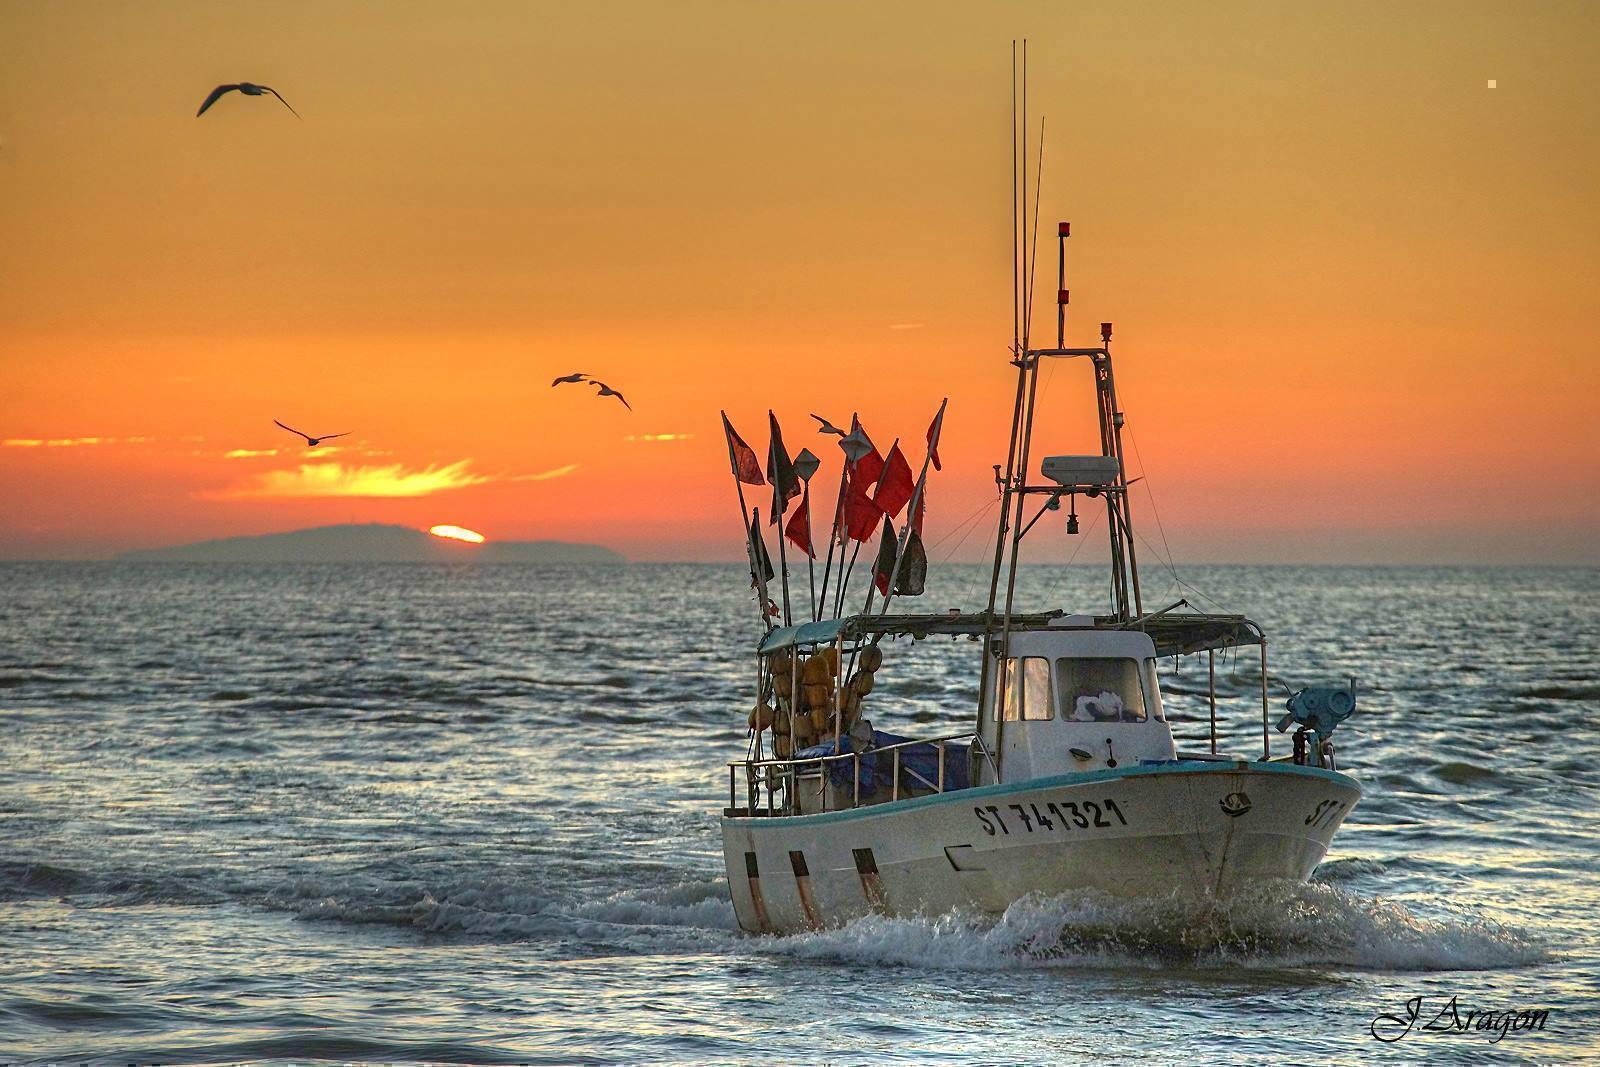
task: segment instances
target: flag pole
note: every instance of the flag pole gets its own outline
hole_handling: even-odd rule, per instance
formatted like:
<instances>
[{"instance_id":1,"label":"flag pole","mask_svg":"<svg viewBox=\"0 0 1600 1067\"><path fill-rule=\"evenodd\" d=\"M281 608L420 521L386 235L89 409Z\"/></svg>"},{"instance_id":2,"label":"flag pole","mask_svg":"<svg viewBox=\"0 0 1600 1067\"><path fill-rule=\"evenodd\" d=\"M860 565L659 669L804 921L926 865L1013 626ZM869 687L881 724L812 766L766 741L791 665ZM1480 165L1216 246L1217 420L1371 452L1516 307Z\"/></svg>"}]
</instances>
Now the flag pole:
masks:
<instances>
[{"instance_id":1,"label":"flag pole","mask_svg":"<svg viewBox=\"0 0 1600 1067\"><path fill-rule=\"evenodd\" d=\"M808 578L810 590L809 603L814 621L817 617L816 596L816 585L814 571L814 541L812 537L811 517L809 503L809 478L806 478L803 496L803 508L806 514L806 526L807 542L809 547L807 555Z\"/></svg>"},{"instance_id":2,"label":"flag pole","mask_svg":"<svg viewBox=\"0 0 1600 1067\"><path fill-rule=\"evenodd\" d=\"M911 520L923 494L927 474L925 462L923 471L909 505L908 518L897 539L895 562L892 568L888 591L879 612L880 617L887 613L894 594L910 535L914 527ZM864 614L871 614L870 595Z\"/></svg>"},{"instance_id":3,"label":"flag pole","mask_svg":"<svg viewBox=\"0 0 1600 1067\"><path fill-rule=\"evenodd\" d=\"M847 478L852 465L847 453L842 463L839 489L826 562L821 597L817 605L817 616L819 620L827 604L827 593L833 559L833 552L843 514ZM852 413L851 429L853 433L858 424L858 413ZM841 570L844 566L843 551L840 555Z\"/></svg>"},{"instance_id":4,"label":"flag pole","mask_svg":"<svg viewBox=\"0 0 1600 1067\"><path fill-rule=\"evenodd\" d=\"M839 591L839 611L842 611L843 604L850 576L862 542L857 542L851 557L850 568L846 570ZM883 469L879 474L879 478L874 490L874 496L876 496L877 489L882 486L884 478L888 472L887 457L892 456L898 446L898 438L894 438L889 451L884 454L886 461Z\"/></svg>"},{"instance_id":5,"label":"flag pole","mask_svg":"<svg viewBox=\"0 0 1600 1067\"><path fill-rule=\"evenodd\" d=\"M861 542L857 541L854 545L848 567L844 567L843 554L841 550L841 565L842 569L840 583L837 591L833 618L840 618L842 611L844 597L855 562L860 550Z\"/></svg>"},{"instance_id":6,"label":"flag pole","mask_svg":"<svg viewBox=\"0 0 1600 1067\"><path fill-rule=\"evenodd\" d=\"M792 624L787 562L786 558L785 537L783 528L786 516L786 509L783 505L779 507L776 530L778 537L780 561L780 577L783 601L783 617L785 626Z\"/></svg>"},{"instance_id":7,"label":"flag pole","mask_svg":"<svg viewBox=\"0 0 1600 1067\"><path fill-rule=\"evenodd\" d=\"M760 540L759 508L755 507L750 509L750 548L752 559L752 580L757 590L757 594L764 623L769 631L773 628L767 609L769 599L767 583L771 580L762 576L770 567L770 557L766 558L767 567L760 567L760 557L766 556L764 542ZM760 543L760 553L755 547Z\"/></svg>"},{"instance_id":8,"label":"flag pole","mask_svg":"<svg viewBox=\"0 0 1600 1067\"><path fill-rule=\"evenodd\" d=\"M883 606L880 610L880 615L887 612L895 590L900 570L918 506L924 493L928 471L933 455L937 450L939 436L942 432L942 420L948 401L947 397L942 400L934 422L939 431L932 436L913 495L910 501L906 522L898 540L895 560Z\"/></svg>"},{"instance_id":9,"label":"flag pole","mask_svg":"<svg viewBox=\"0 0 1600 1067\"><path fill-rule=\"evenodd\" d=\"M781 439L777 421L769 408L770 437L768 459L768 478L772 485L774 506L768 520L776 526L780 560L779 572L782 594L783 619L786 626L792 624L792 615L784 529L788 499L785 485L780 485L778 458ZM789 462L785 445L783 449L785 463Z\"/></svg>"},{"instance_id":10,"label":"flag pole","mask_svg":"<svg viewBox=\"0 0 1600 1067\"><path fill-rule=\"evenodd\" d=\"M725 428L725 442L727 446L730 463L730 469L735 479L741 516L740 523L746 544L748 562L752 580L752 585L761 601L757 606L763 625L764 631L770 631L772 627L766 611L765 597L760 590L760 583L756 575L757 567L755 550L751 537L751 529L747 522L746 516L751 513L747 507L742 487L743 483L738 474L738 466L730 433L731 425L724 410L720 412Z\"/></svg>"},{"instance_id":11,"label":"flag pole","mask_svg":"<svg viewBox=\"0 0 1600 1067\"><path fill-rule=\"evenodd\" d=\"M869 584L868 592L862 613L864 615L871 614L871 606L876 593L877 561L874 557L872 572L872 580ZM884 521L888 528L892 530L892 520L885 514ZM898 546L902 543L900 535L896 535L897 544L897 551L901 550ZM894 589L891 583L890 590Z\"/></svg>"}]
</instances>

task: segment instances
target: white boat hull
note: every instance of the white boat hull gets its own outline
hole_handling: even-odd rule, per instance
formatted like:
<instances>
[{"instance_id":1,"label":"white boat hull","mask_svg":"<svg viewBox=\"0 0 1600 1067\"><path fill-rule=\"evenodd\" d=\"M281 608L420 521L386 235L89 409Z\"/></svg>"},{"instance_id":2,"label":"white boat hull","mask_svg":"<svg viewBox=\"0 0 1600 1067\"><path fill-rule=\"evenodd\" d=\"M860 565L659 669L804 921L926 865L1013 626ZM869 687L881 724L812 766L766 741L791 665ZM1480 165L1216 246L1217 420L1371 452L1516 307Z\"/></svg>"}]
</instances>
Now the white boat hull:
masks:
<instances>
[{"instance_id":1,"label":"white boat hull","mask_svg":"<svg viewBox=\"0 0 1600 1067\"><path fill-rule=\"evenodd\" d=\"M1357 782L1341 773L1286 763L1175 761L1161 764L1092 771L950 792L849 810L798 816L724 815L722 828L729 885L739 924L745 931L786 933L839 924L872 911L894 915L939 914L961 906L998 914L1022 896L1092 888L1128 895L1165 894L1177 890L1200 896L1227 894L1238 887L1269 879L1305 880L1326 854L1331 837L1361 796Z\"/></svg>"}]
</instances>

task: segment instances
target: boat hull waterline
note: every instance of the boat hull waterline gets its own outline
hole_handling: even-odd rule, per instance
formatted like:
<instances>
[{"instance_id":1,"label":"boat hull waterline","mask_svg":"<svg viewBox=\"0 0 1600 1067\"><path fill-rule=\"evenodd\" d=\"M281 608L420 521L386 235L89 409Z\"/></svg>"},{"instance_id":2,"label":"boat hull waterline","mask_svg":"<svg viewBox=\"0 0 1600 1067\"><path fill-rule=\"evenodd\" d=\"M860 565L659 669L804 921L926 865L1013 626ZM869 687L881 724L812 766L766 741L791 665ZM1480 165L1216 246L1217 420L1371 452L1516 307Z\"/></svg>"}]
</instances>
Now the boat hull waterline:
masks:
<instances>
[{"instance_id":1,"label":"boat hull waterline","mask_svg":"<svg viewBox=\"0 0 1600 1067\"><path fill-rule=\"evenodd\" d=\"M1338 827L1362 795L1356 780L1335 771L1280 762L1177 760L1168 763L1091 771L955 791L831 812L787 817L724 815L721 827L729 884L739 926L750 933L792 933L842 924L871 912L897 916L942 914L961 907L997 915L1028 894L1054 895L1084 888L1124 895L1187 893L1199 898L1224 897L1238 889L1274 879L1306 880L1323 858Z\"/></svg>"}]
</instances>

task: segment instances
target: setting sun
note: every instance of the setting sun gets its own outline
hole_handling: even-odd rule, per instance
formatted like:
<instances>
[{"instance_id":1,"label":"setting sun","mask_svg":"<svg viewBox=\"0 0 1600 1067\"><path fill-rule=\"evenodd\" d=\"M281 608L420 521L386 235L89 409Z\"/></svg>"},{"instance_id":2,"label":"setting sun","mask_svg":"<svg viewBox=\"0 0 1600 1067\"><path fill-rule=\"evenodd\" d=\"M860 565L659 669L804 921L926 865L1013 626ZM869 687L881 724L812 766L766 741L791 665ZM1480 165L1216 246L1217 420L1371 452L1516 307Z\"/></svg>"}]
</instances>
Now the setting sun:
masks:
<instances>
[{"instance_id":1,"label":"setting sun","mask_svg":"<svg viewBox=\"0 0 1600 1067\"><path fill-rule=\"evenodd\" d=\"M475 531L454 525L435 525L429 529L429 533L437 537L462 541L477 544L485 542L486 538L481 534Z\"/></svg>"}]
</instances>

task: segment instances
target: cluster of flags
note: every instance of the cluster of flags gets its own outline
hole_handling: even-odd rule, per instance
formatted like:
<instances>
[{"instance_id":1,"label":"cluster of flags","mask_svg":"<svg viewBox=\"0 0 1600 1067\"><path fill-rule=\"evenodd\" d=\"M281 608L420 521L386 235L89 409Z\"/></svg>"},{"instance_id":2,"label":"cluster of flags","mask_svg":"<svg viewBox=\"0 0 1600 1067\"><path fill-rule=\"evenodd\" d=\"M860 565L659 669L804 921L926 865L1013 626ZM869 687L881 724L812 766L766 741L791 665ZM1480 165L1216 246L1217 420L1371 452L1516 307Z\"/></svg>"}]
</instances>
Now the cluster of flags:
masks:
<instances>
[{"instance_id":1,"label":"cluster of flags","mask_svg":"<svg viewBox=\"0 0 1600 1067\"><path fill-rule=\"evenodd\" d=\"M847 434L821 419L825 432L837 433L845 461L829 541L830 565L833 545L866 544L882 527L879 546L872 568L874 585L882 595L921 595L925 583L927 556L922 540L928 465L943 470L937 448L945 407L942 403L926 433L927 453L920 477L915 475L897 440L883 456L855 417ZM809 483L821 462L807 450L791 461L776 417L769 412L770 443L765 466L723 413L731 467L743 500L743 485L771 485L772 497L768 523L782 525L782 536L813 560L818 555L812 537ZM748 530L753 582L763 585L774 576L757 518L752 516ZM897 534L893 523L909 507L902 531ZM798 497L801 503L789 515L789 504Z\"/></svg>"}]
</instances>

